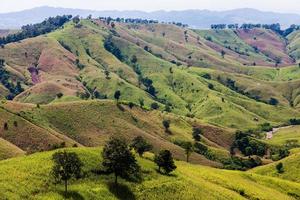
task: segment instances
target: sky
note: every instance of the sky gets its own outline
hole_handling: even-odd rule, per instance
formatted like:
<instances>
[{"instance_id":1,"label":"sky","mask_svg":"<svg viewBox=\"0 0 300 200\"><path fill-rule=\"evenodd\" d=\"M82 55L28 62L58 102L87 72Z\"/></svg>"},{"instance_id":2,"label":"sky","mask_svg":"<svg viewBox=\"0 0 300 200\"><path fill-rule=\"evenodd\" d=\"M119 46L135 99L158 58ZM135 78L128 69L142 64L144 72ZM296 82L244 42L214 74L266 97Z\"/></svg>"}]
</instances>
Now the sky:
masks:
<instances>
[{"instance_id":1,"label":"sky","mask_svg":"<svg viewBox=\"0 0 300 200\"><path fill-rule=\"evenodd\" d=\"M300 5L299 0L0 0L0 13L3 13L22 10L46 5L50 6L72 8L77 8L97 10L141 10L145 11L164 10L174 10L197 9L222 10L228 10L238 8L253 8L265 11L273 11L285 13L300 13Z\"/></svg>"}]
</instances>

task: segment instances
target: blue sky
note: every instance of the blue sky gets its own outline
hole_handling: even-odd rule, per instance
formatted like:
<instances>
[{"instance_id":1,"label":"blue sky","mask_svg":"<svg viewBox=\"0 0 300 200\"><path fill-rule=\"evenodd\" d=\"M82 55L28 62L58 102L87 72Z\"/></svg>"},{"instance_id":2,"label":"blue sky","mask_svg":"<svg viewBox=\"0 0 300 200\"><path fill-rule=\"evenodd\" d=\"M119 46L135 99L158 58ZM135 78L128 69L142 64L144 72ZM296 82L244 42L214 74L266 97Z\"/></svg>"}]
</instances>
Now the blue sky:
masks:
<instances>
[{"instance_id":1,"label":"blue sky","mask_svg":"<svg viewBox=\"0 0 300 200\"><path fill-rule=\"evenodd\" d=\"M233 9L238 8L254 8L266 11L286 12L293 13L300 13L300 0L0 0L0 11L1 13L21 10L45 5L58 7L79 8L98 10L142 10L146 11L161 10L173 10L196 9L223 10Z\"/></svg>"}]
</instances>

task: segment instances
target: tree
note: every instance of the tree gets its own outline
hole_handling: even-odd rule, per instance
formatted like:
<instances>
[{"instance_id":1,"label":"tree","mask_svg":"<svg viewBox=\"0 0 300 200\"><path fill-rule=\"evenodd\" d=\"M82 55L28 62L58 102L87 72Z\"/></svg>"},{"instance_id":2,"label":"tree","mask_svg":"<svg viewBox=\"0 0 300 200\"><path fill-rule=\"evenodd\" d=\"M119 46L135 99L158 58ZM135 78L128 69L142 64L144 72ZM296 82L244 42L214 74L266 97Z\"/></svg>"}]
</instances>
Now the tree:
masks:
<instances>
[{"instance_id":1,"label":"tree","mask_svg":"<svg viewBox=\"0 0 300 200\"><path fill-rule=\"evenodd\" d=\"M141 98L139 100L140 107L143 108L144 104L144 100L145 99Z\"/></svg>"},{"instance_id":2,"label":"tree","mask_svg":"<svg viewBox=\"0 0 300 200\"><path fill-rule=\"evenodd\" d=\"M60 99L63 95L63 93L59 92L61 93L56 94L57 98Z\"/></svg>"},{"instance_id":3,"label":"tree","mask_svg":"<svg viewBox=\"0 0 300 200\"><path fill-rule=\"evenodd\" d=\"M245 155L250 157L253 153L253 149L249 146L245 148Z\"/></svg>"},{"instance_id":4,"label":"tree","mask_svg":"<svg viewBox=\"0 0 300 200\"><path fill-rule=\"evenodd\" d=\"M168 174L177 168L175 164L173 159L172 154L169 150L163 150L158 153L160 154L156 154L154 160L154 161L157 165L159 168L159 172L161 172L161 168L163 169L165 174Z\"/></svg>"},{"instance_id":5,"label":"tree","mask_svg":"<svg viewBox=\"0 0 300 200\"><path fill-rule=\"evenodd\" d=\"M223 58L224 58L226 53L223 49L221 52L222 59Z\"/></svg>"},{"instance_id":6,"label":"tree","mask_svg":"<svg viewBox=\"0 0 300 200\"><path fill-rule=\"evenodd\" d=\"M185 142L183 145L183 147L185 150L186 157L186 161L189 162L189 158L193 151L193 144L190 142Z\"/></svg>"},{"instance_id":7,"label":"tree","mask_svg":"<svg viewBox=\"0 0 300 200\"><path fill-rule=\"evenodd\" d=\"M278 105L278 103L279 103L277 99L272 97L271 99L270 97L269 104L272 105Z\"/></svg>"},{"instance_id":8,"label":"tree","mask_svg":"<svg viewBox=\"0 0 300 200\"><path fill-rule=\"evenodd\" d=\"M114 93L114 97L117 101L118 102L120 98L121 94L122 93L118 90Z\"/></svg>"},{"instance_id":9,"label":"tree","mask_svg":"<svg viewBox=\"0 0 300 200\"><path fill-rule=\"evenodd\" d=\"M276 165L276 169L278 173L283 173L284 171L283 164L281 162Z\"/></svg>"},{"instance_id":10,"label":"tree","mask_svg":"<svg viewBox=\"0 0 300 200\"><path fill-rule=\"evenodd\" d=\"M152 149L152 145L147 142L142 136L138 136L134 138L130 146L132 148L138 153L140 157L142 157L144 153L144 152L149 151Z\"/></svg>"},{"instance_id":11,"label":"tree","mask_svg":"<svg viewBox=\"0 0 300 200\"><path fill-rule=\"evenodd\" d=\"M126 143L124 138L120 138L112 137L105 145L102 154L103 160L102 165L107 169L105 170L109 173L114 173L115 177L115 182L116 186L118 183L118 178L119 176L123 178L139 178L140 174L140 166L138 165L136 160L134 156L128 147L127 143Z\"/></svg>"},{"instance_id":12,"label":"tree","mask_svg":"<svg viewBox=\"0 0 300 200\"><path fill-rule=\"evenodd\" d=\"M151 108L155 110L156 110L160 107L159 106L156 102L154 102L151 104Z\"/></svg>"},{"instance_id":13,"label":"tree","mask_svg":"<svg viewBox=\"0 0 300 200\"><path fill-rule=\"evenodd\" d=\"M107 70L104 71L106 78L106 79L110 79L109 74L110 76L110 72Z\"/></svg>"},{"instance_id":14,"label":"tree","mask_svg":"<svg viewBox=\"0 0 300 200\"><path fill-rule=\"evenodd\" d=\"M81 21L80 20L79 16L76 16L72 19L73 23L77 24Z\"/></svg>"},{"instance_id":15,"label":"tree","mask_svg":"<svg viewBox=\"0 0 300 200\"><path fill-rule=\"evenodd\" d=\"M200 141L201 139L202 130L198 127L194 127L193 130L193 131L192 135L194 140L196 141Z\"/></svg>"},{"instance_id":16,"label":"tree","mask_svg":"<svg viewBox=\"0 0 300 200\"><path fill-rule=\"evenodd\" d=\"M133 64L137 63L137 59L136 55L133 55L131 59L131 61Z\"/></svg>"},{"instance_id":17,"label":"tree","mask_svg":"<svg viewBox=\"0 0 300 200\"><path fill-rule=\"evenodd\" d=\"M72 152L68 152L64 151L65 152L56 152L52 157L53 162L54 160L54 165L52 169L52 174L56 182L64 181L65 187L65 194L67 194L67 189L68 181L72 178L76 178L76 179L80 178L81 174L81 169L83 165L83 164L76 153Z\"/></svg>"},{"instance_id":18,"label":"tree","mask_svg":"<svg viewBox=\"0 0 300 200\"><path fill-rule=\"evenodd\" d=\"M170 121L168 120L163 120L162 124L163 124L164 127L166 132L169 131L170 123Z\"/></svg>"}]
</instances>

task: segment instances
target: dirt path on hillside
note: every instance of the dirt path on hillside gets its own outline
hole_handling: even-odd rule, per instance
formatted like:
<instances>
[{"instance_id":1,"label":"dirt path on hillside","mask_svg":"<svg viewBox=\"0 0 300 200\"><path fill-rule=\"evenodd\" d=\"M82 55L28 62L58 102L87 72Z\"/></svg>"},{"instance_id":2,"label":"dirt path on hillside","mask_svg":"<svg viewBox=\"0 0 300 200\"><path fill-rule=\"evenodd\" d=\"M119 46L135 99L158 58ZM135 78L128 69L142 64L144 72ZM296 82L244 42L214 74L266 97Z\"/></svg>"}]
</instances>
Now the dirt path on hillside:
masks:
<instances>
[{"instance_id":1,"label":"dirt path on hillside","mask_svg":"<svg viewBox=\"0 0 300 200\"><path fill-rule=\"evenodd\" d=\"M272 139L274 134L279 131L279 130L289 128L293 126L283 126L285 127L273 128L272 131L267 132L266 135L266 140L268 140Z\"/></svg>"}]
</instances>

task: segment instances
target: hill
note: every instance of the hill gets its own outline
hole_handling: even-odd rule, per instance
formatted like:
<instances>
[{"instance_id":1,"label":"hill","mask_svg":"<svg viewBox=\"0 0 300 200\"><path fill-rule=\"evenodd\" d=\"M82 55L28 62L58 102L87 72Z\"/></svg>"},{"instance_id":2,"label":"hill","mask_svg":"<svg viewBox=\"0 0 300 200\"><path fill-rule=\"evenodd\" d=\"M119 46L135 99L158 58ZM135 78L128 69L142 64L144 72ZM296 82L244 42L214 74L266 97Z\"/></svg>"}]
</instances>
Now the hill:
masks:
<instances>
[{"instance_id":1,"label":"hill","mask_svg":"<svg viewBox=\"0 0 300 200\"><path fill-rule=\"evenodd\" d=\"M295 182L299 182L299 149L294 149L291 151L292 153L293 154L284 159L273 163L268 165L263 166L252 169L251 172L263 175L269 176L276 177L287 180ZM278 173L276 169L276 165L279 163L281 163L283 164L284 172L282 173Z\"/></svg>"},{"instance_id":2,"label":"hill","mask_svg":"<svg viewBox=\"0 0 300 200\"><path fill-rule=\"evenodd\" d=\"M170 149L174 154L177 159L185 160L185 154L182 148L174 143L182 141L192 141L192 127L201 127L203 134L202 142L212 151L215 157L219 158L228 157L228 151L232 141L233 134L231 130L223 129L206 124L195 119L191 119L157 111L149 111L143 110L135 106L131 109L125 105L116 105L114 101L90 101L66 103L58 103L37 107L31 104L22 104L9 102L2 105L0 123L3 128L7 122L7 127L0 130L0 134L3 139L15 145L27 153L49 150L66 146L83 146L94 147L103 145L108 138L113 135L122 135L130 141L137 136L143 136L153 145L156 152L163 148ZM195 153L191 158L192 162L206 165L217 166L221 166L219 163L209 160L203 156ZM170 133L165 132L162 123L163 120L170 120Z\"/></svg>"},{"instance_id":3,"label":"hill","mask_svg":"<svg viewBox=\"0 0 300 200\"><path fill-rule=\"evenodd\" d=\"M167 24L137 24L115 23L114 27L100 20L81 20L80 25L76 26L70 22L60 29L48 34L8 44L0 50L0 54L5 61L5 70L9 75L7 82L20 82L25 91L15 97L14 101L39 104L45 104L57 101L70 101L83 99L104 98L112 99L115 91L120 90L122 100L128 101L139 104L141 99L148 108L155 101L163 111L167 106L175 114L194 116L215 125L241 129L255 128L260 124L267 122L277 125L283 124L290 119L299 115L298 111L290 106L298 106L299 69L295 67L278 69L255 66L245 66L245 60L251 65L252 59L261 58L261 64L275 66L275 59L262 53L256 53L246 39L228 30L223 32L229 32L228 41L236 41L241 47L252 51L251 55L242 57L243 52L237 52L225 46L221 38L208 41L204 31L197 31ZM282 55L282 66L291 64L285 51L280 47L273 55ZM276 37L279 45L285 45L281 38L268 30L260 29L259 32ZM272 98L277 100L279 105L269 105ZM4 88L1 96L7 96L9 88ZM268 42L267 37L261 37L260 43ZM223 59L221 53L225 48L226 53ZM215 69L208 70L202 67Z\"/></svg>"},{"instance_id":4,"label":"hill","mask_svg":"<svg viewBox=\"0 0 300 200\"><path fill-rule=\"evenodd\" d=\"M181 162L175 162L178 168L172 176L164 176L158 173L154 164L151 160L151 155L146 159L137 159L142 168L144 179L141 184L121 181L121 188L119 192L112 188L111 182L114 177L107 175L95 175L90 170L99 169L101 160L100 156L100 149L80 148L67 150L75 152L79 155L84 164L85 177L77 181L73 181L69 188L71 199L143 199L147 196L147 199L270 199L270 194L273 194L271 199L295 199L300 196L299 185L300 184L247 172L237 172L215 169L196 165L192 165ZM2 186L0 189L3 198L24 199L63 199L62 192L63 190L62 185L54 185L51 181L50 172L52 163L51 158L52 152L46 152L24 157L11 159L0 162L0 182ZM14 168L15 174L9 173Z\"/></svg>"}]
</instances>

